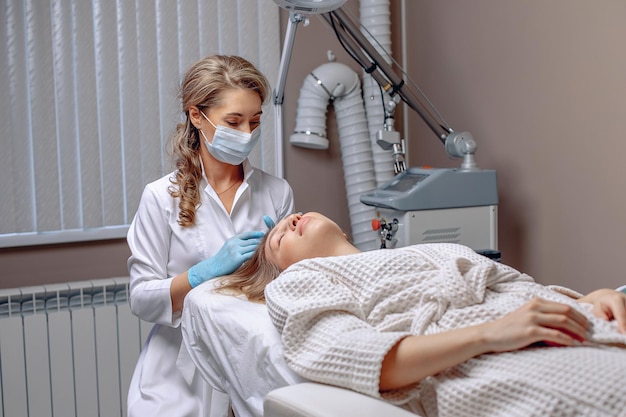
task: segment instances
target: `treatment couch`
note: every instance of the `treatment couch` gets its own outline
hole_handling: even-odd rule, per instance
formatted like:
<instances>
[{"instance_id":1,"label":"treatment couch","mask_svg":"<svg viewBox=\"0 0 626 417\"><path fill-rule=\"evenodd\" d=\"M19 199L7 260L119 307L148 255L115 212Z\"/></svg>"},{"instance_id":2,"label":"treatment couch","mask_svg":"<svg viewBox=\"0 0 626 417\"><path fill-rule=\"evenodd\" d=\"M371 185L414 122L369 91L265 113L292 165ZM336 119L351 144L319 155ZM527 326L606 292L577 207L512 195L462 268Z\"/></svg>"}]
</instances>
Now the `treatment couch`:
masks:
<instances>
[{"instance_id":1,"label":"treatment couch","mask_svg":"<svg viewBox=\"0 0 626 417\"><path fill-rule=\"evenodd\" d=\"M280 337L270 320L264 304L252 303L237 297L212 293L212 284L207 283L193 290L185 299L185 311L182 318L183 346L179 359L179 366L185 369L190 379L196 371L216 389L228 395L235 413L268 417L281 417L354 416L415 417L415 414L380 400L342 388L307 381L290 370L285 363Z\"/></svg>"},{"instance_id":2,"label":"treatment couch","mask_svg":"<svg viewBox=\"0 0 626 417\"><path fill-rule=\"evenodd\" d=\"M264 402L264 417L346 417L350 416L369 417L416 417L416 414L377 399L349 390L332 386L309 382L305 382L277 389L267 395Z\"/></svg>"}]
</instances>

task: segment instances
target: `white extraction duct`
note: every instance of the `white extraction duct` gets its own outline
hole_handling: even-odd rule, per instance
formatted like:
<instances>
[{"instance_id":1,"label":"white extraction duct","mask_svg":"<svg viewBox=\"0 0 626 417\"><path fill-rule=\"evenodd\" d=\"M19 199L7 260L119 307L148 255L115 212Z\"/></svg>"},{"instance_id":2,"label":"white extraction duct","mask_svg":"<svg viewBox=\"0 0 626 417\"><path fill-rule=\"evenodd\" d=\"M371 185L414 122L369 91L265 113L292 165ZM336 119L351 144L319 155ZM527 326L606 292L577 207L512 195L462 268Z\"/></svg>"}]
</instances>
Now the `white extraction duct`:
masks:
<instances>
[{"instance_id":1,"label":"white extraction duct","mask_svg":"<svg viewBox=\"0 0 626 417\"><path fill-rule=\"evenodd\" d=\"M363 95L370 136L377 187L391 179L394 175L394 160L392 152L383 149L376 143L378 131L382 130L385 122L385 114L384 107L393 100L388 93L381 94L382 90L377 82L364 70L362 74ZM390 0L360 0L360 17L363 33L366 38L375 48L380 55L384 57L386 62L391 63L388 53L391 49ZM388 125L394 120L387 120ZM391 124L388 128L394 128Z\"/></svg>"},{"instance_id":2,"label":"white extraction duct","mask_svg":"<svg viewBox=\"0 0 626 417\"><path fill-rule=\"evenodd\" d=\"M360 196L375 189L376 184L372 154L359 77L349 66L339 63L331 62L322 65L311 72L305 79L299 95L295 130L290 139L291 144L307 148L325 149L329 146L326 137L326 113L329 104L333 104L336 114L349 212L351 223L353 244L362 250L376 249L377 237L371 227L371 222L375 217L375 209L360 202Z\"/></svg>"},{"instance_id":3,"label":"white extraction duct","mask_svg":"<svg viewBox=\"0 0 626 417\"><path fill-rule=\"evenodd\" d=\"M345 65L332 62L320 66L307 76L300 92L295 129L290 138L290 143L297 146L316 149L327 149L328 143L326 136L326 114L329 103L334 104L338 127L348 205L351 222L353 243L362 250L369 250L377 247L377 235L372 231L371 220L376 217L375 210L360 202L361 195L374 189L390 179L394 176L394 158L392 152L382 149L376 142L379 131L385 128L385 108L392 100L388 93L381 94L381 89L376 81L364 71L363 76L363 93L358 75ZM389 0L360 0L361 24L365 27L364 34L386 60L391 61L387 54L391 47L390 10ZM388 128L393 128L393 120L387 119Z\"/></svg>"}]
</instances>

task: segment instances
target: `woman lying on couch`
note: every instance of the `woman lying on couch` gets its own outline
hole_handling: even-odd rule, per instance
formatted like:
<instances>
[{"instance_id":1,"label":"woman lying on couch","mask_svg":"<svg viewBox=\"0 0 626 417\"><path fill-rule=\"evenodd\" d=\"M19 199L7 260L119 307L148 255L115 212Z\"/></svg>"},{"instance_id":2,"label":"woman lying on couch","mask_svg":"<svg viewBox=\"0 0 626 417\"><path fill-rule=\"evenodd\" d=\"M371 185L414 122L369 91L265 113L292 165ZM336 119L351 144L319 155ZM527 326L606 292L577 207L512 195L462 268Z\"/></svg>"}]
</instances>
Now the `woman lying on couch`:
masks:
<instances>
[{"instance_id":1,"label":"woman lying on couch","mask_svg":"<svg viewBox=\"0 0 626 417\"><path fill-rule=\"evenodd\" d=\"M272 321L281 334L286 362L291 369L306 379L347 388L400 405L424 415L603 415L622 415L626 407L626 294L608 289L600 289L584 296L566 288L544 286L512 268L479 255L469 248L454 244L424 244L400 248L361 252L351 244L337 224L319 213L292 214L277 224L266 236L253 258L233 275L221 278L217 286L222 293L245 294L249 301L265 302Z\"/></svg>"}]
</instances>

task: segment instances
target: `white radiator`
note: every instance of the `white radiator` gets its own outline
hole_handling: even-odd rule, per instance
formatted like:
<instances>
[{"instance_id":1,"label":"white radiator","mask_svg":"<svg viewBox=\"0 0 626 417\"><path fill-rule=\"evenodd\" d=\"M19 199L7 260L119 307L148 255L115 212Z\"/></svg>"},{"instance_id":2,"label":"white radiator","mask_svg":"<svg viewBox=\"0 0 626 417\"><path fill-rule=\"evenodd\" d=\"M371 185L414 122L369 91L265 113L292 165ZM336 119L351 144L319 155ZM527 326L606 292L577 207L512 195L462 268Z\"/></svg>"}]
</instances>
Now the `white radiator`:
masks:
<instances>
[{"instance_id":1,"label":"white radiator","mask_svg":"<svg viewBox=\"0 0 626 417\"><path fill-rule=\"evenodd\" d=\"M75 282L38 287L26 287L9 290L0 290L0 396L1 402L0 417L126 417L126 396L132 373L141 348L152 326L132 315L127 301L128 277L115 279Z\"/></svg>"}]
</instances>

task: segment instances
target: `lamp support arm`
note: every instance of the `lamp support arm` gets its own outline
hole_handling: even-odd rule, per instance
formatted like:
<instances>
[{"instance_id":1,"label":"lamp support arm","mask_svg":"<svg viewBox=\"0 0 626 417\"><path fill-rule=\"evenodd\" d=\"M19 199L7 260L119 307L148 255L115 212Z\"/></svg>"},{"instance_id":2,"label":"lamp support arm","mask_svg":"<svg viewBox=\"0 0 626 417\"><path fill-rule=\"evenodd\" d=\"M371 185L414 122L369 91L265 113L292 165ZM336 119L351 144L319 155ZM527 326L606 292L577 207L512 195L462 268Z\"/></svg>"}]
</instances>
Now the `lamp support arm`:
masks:
<instances>
[{"instance_id":1,"label":"lamp support arm","mask_svg":"<svg viewBox=\"0 0 626 417\"><path fill-rule=\"evenodd\" d=\"M335 28L343 31L349 35L340 37L342 41L350 47L352 52L358 57L359 63L390 96L398 94L407 105L419 114L422 119L444 144L448 135L453 131L442 121L437 119L436 112L413 92L400 76L395 73L391 67L367 39L344 11L339 9L321 15L324 19L332 25L333 16L341 24L341 28Z\"/></svg>"},{"instance_id":2,"label":"lamp support arm","mask_svg":"<svg viewBox=\"0 0 626 417\"><path fill-rule=\"evenodd\" d=\"M279 67L278 79L274 93L274 104L282 105L284 98L284 92L289 65L291 59L297 26L300 23L308 19L303 15L296 12L290 12L290 14L285 36Z\"/></svg>"}]
</instances>

